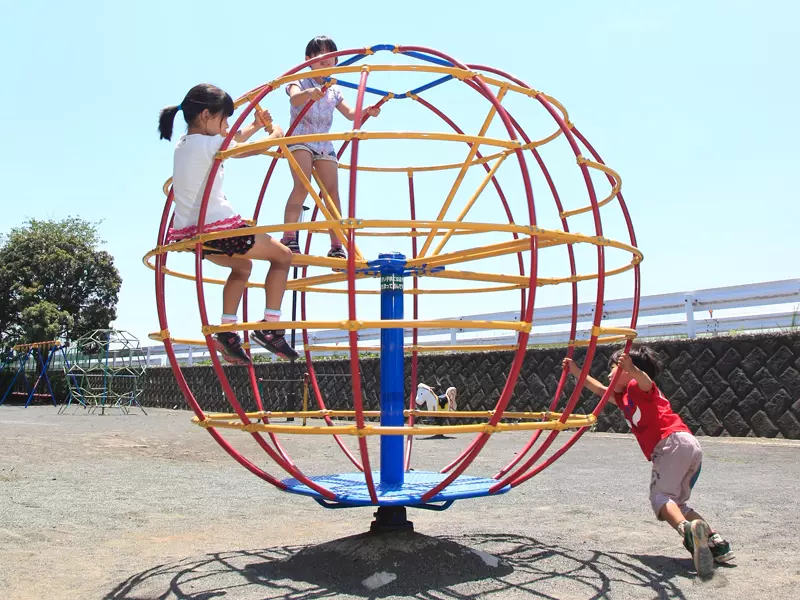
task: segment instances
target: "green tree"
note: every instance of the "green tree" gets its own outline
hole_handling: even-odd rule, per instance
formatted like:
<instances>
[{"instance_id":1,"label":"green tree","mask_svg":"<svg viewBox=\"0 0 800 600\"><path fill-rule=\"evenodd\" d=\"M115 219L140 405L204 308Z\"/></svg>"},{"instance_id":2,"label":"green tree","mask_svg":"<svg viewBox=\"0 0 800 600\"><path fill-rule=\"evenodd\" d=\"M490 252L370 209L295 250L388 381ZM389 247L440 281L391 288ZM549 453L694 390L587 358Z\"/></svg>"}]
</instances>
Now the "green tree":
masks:
<instances>
[{"instance_id":1,"label":"green tree","mask_svg":"<svg viewBox=\"0 0 800 600\"><path fill-rule=\"evenodd\" d=\"M43 341L65 335L71 340L95 329L106 328L115 317L121 278L109 253L97 248L104 242L98 237L97 224L73 216L63 220L30 220L21 227L13 228L0 242L0 345L5 346L17 343Z\"/></svg>"}]
</instances>

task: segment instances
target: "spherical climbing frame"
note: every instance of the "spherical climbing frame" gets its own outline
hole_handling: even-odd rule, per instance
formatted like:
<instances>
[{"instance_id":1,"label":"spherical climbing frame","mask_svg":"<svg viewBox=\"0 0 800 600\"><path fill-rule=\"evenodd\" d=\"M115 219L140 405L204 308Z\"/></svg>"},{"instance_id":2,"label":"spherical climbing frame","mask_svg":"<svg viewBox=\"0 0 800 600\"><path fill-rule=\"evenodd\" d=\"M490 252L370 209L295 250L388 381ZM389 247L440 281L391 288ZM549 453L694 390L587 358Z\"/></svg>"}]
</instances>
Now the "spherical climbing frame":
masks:
<instances>
[{"instance_id":1,"label":"spherical climbing frame","mask_svg":"<svg viewBox=\"0 0 800 600\"><path fill-rule=\"evenodd\" d=\"M196 416L195 420L239 463L264 480L285 491L310 496L326 507L366 506L444 509L457 499L500 494L540 473L568 450L594 422L608 399L604 397L590 415L573 415L598 343L625 342L627 347L635 337L639 308L641 254L622 193L620 176L608 166L570 120L566 110L558 101L499 69L460 62L436 50L424 47L383 45L335 52L337 66L314 71L327 82L358 90L352 131L295 136L293 132L314 101L308 102L282 138L229 146L234 134L268 94L308 75L309 60L236 100L236 108L246 106L231 129L210 171L211 183L223 159L255 151L273 157L255 207L251 228L207 233L205 219L211 185L206 185L195 238L167 245L173 191L165 184L168 196L160 224L157 247L144 257L145 264L155 270L160 331L152 337L163 341L176 378ZM247 367L257 412L246 412L238 400L213 349L211 334L223 331L248 331L262 327L258 322L212 326L206 308L204 285L225 283L204 276L200 249L210 240L252 233L280 233L287 224L255 226L267 189L279 159L286 158L315 203L311 221L287 226L307 233L305 254L295 255L293 264L302 268L303 277L290 282L288 289L301 292L301 320L280 322L276 327L302 330L310 382L319 411L264 412L253 366ZM518 332L514 345L468 346L461 350L515 350L504 387L493 411L424 412L415 409L412 392L407 408L404 385L404 350L412 355L412 391L416 389L418 353L441 348L418 345L420 328L503 329ZM556 412L568 376L564 370L548 410L541 412L506 412L524 361L534 317L535 294L540 285L570 284L572 293L572 318L566 356L571 357L576 346L586 346L586 357L578 382L561 410ZM518 321L420 320L418 300L422 293L478 293L519 289L521 302ZM309 344L309 329L340 329L348 332L354 411L328 411L315 374L311 352L327 348ZM360 142L375 139L438 140L466 144L470 150L462 163L417 167L377 167L358 164ZM341 216L316 175L319 192L303 174L287 145L323 141L341 142L338 158L350 147L349 162L339 167L348 171L348 217ZM362 219L356 215L358 172L407 172L410 219ZM203 412L181 372L173 348L174 343L206 345L233 413ZM358 472L308 477L295 465L275 435L332 435ZM392 100L411 99L440 118L452 132L364 131L366 93L380 95L379 107ZM477 136L466 134L450 117L419 94L454 78L490 102L490 110ZM165 299L165 276L195 280L204 340L174 339L168 329ZM590 204L566 211L539 148L561 136L566 138L585 184ZM460 456L437 472L409 471L414 434L477 433ZM495 432L522 430L533 434L517 455L491 478L462 475ZM381 411L364 411L359 364L359 330L381 329ZM456 181L435 220L416 220L415 177L416 172L458 170ZM629 328L602 326L605 278L631 270L635 278ZM507 94L517 94L536 100L551 116L557 129L545 138L532 141L502 103ZM550 230L538 227L527 156L533 157L557 205L562 230ZM503 162L513 156L518 163L528 211L527 223L516 221L495 174ZM268 456L291 477L281 481L232 448L220 433L221 428L247 431ZM338 321L306 320L307 293L347 293L348 318ZM436 75L436 80L401 95L367 86L371 72L415 72ZM411 237L411 256L383 252L376 260L366 260L355 243L358 236ZM482 191L491 183L499 196L508 223L471 222L464 220ZM567 246L571 273L564 278L537 276L538 251L551 246ZM577 340L578 282L595 279L597 289L589 339ZM468 168L482 167L487 175L455 220L444 220ZM517 256L516 274L451 270L455 264L511 254ZM626 222L629 244L605 238L599 209L616 200ZM346 260L309 255L313 232L333 232L348 250ZM465 250L443 252L448 239L483 232L508 234L511 240ZM355 296L373 293L381 296L381 320L358 320ZM573 245L588 244L597 248L597 272L578 275ZM168 252L195 250L195 275L167 269ZM441 278L490 284L486 286L432 291L419 286L421 278ZM365 57L385 51L416 59L416 64L359 64ZM414 422L418 416L481 420L467 425L421 427ZM568 218L590 212L594 223L593 236L570 232ZM319 417L326 425L305 427L270 422L280 417ZM606 269L606 248L630 252L631 260L618 268ZM368 453L367 439L380 435L380 470L373 471ZM589 170L602 171L612 189L599 200ZM542 460L561 430L576 430L561 447ZM496 116L500 118L508 139L485 135ZM380 291L357 289L356 281L380 279ZM347 449L341 435L357 436L358 455ZM413 319L404 318L404 294L411 294ZM333 268L333 273L307 277L309 267ZM412 330L412 345L404 347L404 329ZM359 75L358 84L338 79L350 74ZM352 424L334 424L336 417L352 419ZM412 279L413 288L404 290L404 278ZM480 146L491 147L491 154L481 154ZM242 307L247 322L247 292ZM263 288L263 284L250 282L247 288ZM365 421L380 416L380 425ZM346 290L330 286L346 282Z\"/></svg>"}]
</instances>

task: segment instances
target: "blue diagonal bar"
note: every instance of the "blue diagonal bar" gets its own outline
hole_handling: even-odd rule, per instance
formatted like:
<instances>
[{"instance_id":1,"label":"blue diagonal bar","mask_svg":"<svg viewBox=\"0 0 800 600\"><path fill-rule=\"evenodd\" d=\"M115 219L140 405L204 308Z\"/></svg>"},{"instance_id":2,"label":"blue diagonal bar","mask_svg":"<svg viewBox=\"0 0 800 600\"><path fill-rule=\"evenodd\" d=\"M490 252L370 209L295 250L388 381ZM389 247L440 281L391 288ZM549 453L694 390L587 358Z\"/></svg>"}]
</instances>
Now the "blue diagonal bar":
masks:
<instances>
[{"instance_id":1,"label":"blue diagonal bar","mask_svg":"<svg viewBox=\"0 0 800 600\"><path fill-rule=\"evenodd\" d=\"M451 67L454 66L451 62L441 59L427 55L423 53L412 51L402 52L402 54L415 58L443 66Z\"/></svg>"}]
</instances>

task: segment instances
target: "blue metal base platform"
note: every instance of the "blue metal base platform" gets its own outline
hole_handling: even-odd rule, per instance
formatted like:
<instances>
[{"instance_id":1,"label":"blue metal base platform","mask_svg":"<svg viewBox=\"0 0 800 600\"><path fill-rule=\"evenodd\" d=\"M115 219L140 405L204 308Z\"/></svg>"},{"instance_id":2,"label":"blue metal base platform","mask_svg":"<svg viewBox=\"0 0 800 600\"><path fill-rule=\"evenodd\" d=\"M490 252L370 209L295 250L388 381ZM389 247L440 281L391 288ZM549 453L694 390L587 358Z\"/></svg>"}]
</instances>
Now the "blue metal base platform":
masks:
<instances>
[{"instance_id":1,"label":"blue metal base platform","mask_svg":"<svg viewBox=\"0 0 800 600\"><path fill-rule=\"evenodd\" d=\"M436 472L412 471L404 473L404 484L380 485L380 472L374 471L372 475L375 483L379 506L405 506L438 510L445 510L454 500L489 496L489 488L497 483L496 479L470 476L460 476L424 505L420 497L446 478L447 474ZM316 476L310 477L312 481L332 491L337 497L335 501L329 500L295 479L287 479L282 482L288 486L286 491L311 497L327 508L342 508L374 505L369 496L364 474L359 472ZM492 495L504 493L511 489L509 484Z\"/></svg>"}]
</instances>

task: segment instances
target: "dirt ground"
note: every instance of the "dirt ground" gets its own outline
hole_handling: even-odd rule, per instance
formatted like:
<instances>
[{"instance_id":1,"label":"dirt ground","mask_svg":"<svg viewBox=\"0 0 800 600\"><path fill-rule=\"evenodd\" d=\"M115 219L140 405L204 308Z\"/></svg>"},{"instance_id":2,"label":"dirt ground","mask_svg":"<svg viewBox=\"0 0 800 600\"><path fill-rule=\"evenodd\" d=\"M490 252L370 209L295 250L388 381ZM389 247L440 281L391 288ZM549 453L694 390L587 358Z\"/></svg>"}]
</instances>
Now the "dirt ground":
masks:
<instances>
[{"instance_id":1,"label":"dirt ground","mask_svg":"<svg viewBox=\"0 0 800 600\"><path fill-rule=\"evenodd\" d=\"M593 599L598 598L800 598L800 538L795 534L800 505L800 443L778 440L701 438L706 460L691 503L734 545L737 566L718 568L712 581L699 581L676 533L653 519L648 500L649 467L632 436L590 433L551 468L508 494L489 499L462 500L443 512L408 510L417 533L376 543L366 535L374 509L325 510L309 498L282 493L237 465L185 412L157 410L127 415L56 414L56 408L1 406L0 417L0 599L212 599L420 598L427 599L509 598ZM327 436L280 437L297 465L310 474L350 472L354 469ZM447 464L471 438L416 439L414 468L432 470ZM508 462L526 438L520 434L495 435L469 473L489 476ZM230 432L226 436L262 467L268 459L247 434Z\"/></svg>"}]
</instances>

